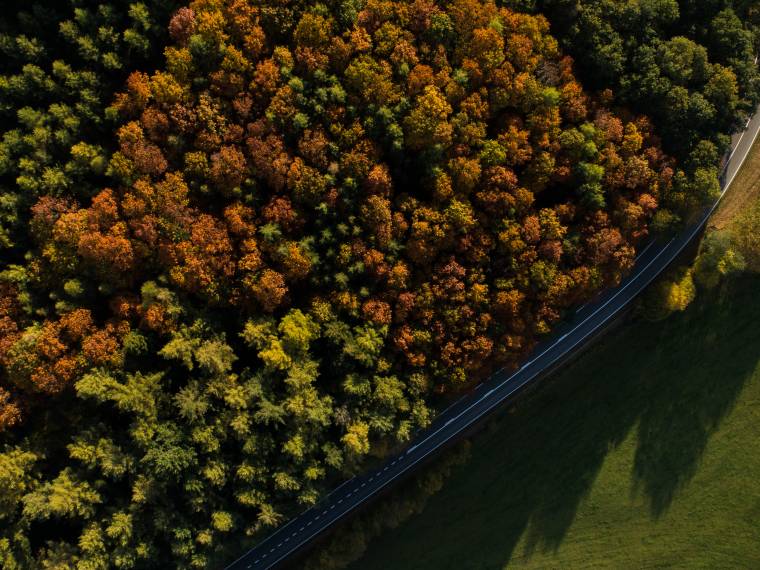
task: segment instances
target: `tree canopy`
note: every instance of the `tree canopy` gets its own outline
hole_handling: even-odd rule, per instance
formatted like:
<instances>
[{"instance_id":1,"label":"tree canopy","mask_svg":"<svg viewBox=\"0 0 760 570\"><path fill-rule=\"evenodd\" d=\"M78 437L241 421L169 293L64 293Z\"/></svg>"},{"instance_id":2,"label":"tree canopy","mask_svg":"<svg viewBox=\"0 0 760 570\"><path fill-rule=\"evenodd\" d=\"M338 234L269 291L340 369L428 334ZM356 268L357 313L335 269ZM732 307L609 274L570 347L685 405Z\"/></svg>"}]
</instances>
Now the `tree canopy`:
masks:
<instances>
[{"instance_id":1,"label":"tree canopy","mask_svg":"<svg viewBox=\"0 0 760 570\"><path fill-rule=\"evenodd\" d=\"M662 202L672 214L684 218L717 193L720 157L727 147L730 135L741 128L760 102L760 78L755 60L759 47L756 23L760 15L758 2L723 0L706 1L700 0L538 0L530 6L548 16L564 50L577 59L580 75L588 89L613 89L616 104L650 116L665 151L678 160L673 186ZM661 220L667 219L662 209Z\"/></svg>"},{"instance_id":2,"label":"tree canopy","mask_svg":"<svg viewBox=\"0 0 760 570\"><path fill-rule=\"evenodd\" d=\"M162 0L122 5L84 0L12 5L13 17L0 24L0 192L0 556L3 568L79 568L214 567L243 542L257 540L293 513L316 502L331 485L406 442L433 419L437 402L503 366L515 366L568 310L621 279L632 266L637 248L654 230L668 227L716 193L719 158L728 133L757 101L753 45L752 5L703 11L673 2L545 2L546 6L499 5L490 0L376 0L311 3L298 1L196 0L185 6ZM694 288L690 277L672 295L676 305ZM624 31L648 27L633 40Z\"/></svg>"}]
</instances>

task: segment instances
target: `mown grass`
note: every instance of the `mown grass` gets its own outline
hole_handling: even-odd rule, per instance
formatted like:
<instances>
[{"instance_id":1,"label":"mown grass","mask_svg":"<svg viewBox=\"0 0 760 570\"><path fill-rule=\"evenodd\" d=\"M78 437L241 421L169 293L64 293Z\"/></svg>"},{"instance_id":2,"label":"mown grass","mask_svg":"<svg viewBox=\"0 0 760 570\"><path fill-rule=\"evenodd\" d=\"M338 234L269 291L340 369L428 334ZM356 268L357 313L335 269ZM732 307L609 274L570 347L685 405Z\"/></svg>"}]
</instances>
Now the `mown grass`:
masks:
<instances>
[{"instance_id":1,"label":"mown grass","mask_svg":"<svg viewBox=\"0 0 760 570\"><path fill-rule=\"evenodd\" d=\"M365 556L351 567L355 570L497 569L507 567L560 568L760 568L760 283L759 277L742 276L722 288L699 297L687 311L660 323L635 322L619 329L478 436L473 441L472 460L453 474L441 492L432 498L424 512L372 543Z\"/></svg>"}]
</instances>

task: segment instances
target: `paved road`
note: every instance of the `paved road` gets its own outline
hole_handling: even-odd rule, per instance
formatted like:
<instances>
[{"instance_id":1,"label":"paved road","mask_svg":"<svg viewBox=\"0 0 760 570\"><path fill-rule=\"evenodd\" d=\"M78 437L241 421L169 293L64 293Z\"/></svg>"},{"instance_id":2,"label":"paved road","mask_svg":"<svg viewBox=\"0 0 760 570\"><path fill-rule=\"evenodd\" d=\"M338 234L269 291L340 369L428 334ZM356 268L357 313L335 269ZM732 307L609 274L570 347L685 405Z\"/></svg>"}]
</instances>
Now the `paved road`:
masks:
<instances>
[{"instance_id":1,"label":"paved road","mask_svg":"<svg viewBox=\"0 0 760 570\"><path fill-rule=\"evenodd\" d=\"M550 340L538 347L529 360L516 372L502 369L468 395L440 414L431 427L419 435L405 451L389 460L378 469L345 482L319 503L293 519L229 566L227 570L260 570L274 567L358 507L461 434L545 372L559 363L620 312L676 258L700 231L737 174L760 130L760 112L748 122L745 132L734 137L731 153L722 176L722 193L717 202L694 224L672 239L652 242L640 252L633 271L621 285L606 292L576 313L572 321L560 328Z\"/></svg>"}]
</instances>

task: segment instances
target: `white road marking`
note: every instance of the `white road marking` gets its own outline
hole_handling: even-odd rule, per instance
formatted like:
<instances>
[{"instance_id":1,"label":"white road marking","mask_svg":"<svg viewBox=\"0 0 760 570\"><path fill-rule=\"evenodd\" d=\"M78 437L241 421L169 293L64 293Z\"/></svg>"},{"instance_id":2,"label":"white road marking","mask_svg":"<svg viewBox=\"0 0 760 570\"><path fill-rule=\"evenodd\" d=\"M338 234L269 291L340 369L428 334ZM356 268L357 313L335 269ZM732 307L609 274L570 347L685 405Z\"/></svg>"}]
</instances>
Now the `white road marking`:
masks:
<instances>
[{"instance_id":1,"label":"white road marking","mask_svg":"<svg viewBox=\"0 0 760 570\"><path fill-rule=\"evenodd\" d=\"M638 254L635 260L638 261L645 253L645 252L656 242L652 241L641 251ZM581 306L581 308L586 306L586 304L585 304Z\"/></svg>"},{"instance_id":2,"label":"white road marking","mask_svg":"<svg viewBox=\"0 0 760 570\"><path fill-rule=\"evenodd\" d=\"M708 216L712 213L740 171L743 164L747 156L751 150L754 143L760 133L760 128L755 133L752 142L748 147L747 150L742 158L736 171L729 181L725 186L717 202L711 209ZM733 151L729 156L729 162L733 155ZM739 140L741 141L745 133L743 133ZM738 141L734 151L735 151L739 144Z\"/></svg>"},{"instance_id":3,"label":"white road marking","mask_svg":"<svg viewBox=\"0 0 760 570\"><path fill-rule=\"evenodd\" d=\"M737 143L734 147L729 154L727 161L727 165L731 159L738 148L741 142L745 135L746 131L744 132L742 132L742 133L737 141Z\"/></svg>"},{"instance_id":4,"label":"white road marking","mask_svg":"<svg viewBox=\"0 0 760 570\"><path fill-rule=\"evenodd\" d=\"M342 483L337 487L330 492L327 496L329 497L331 496L346 485L353 481L356 477L357 476L353 476L351 479L347 480Z\"/></svg>"}]
</instances>

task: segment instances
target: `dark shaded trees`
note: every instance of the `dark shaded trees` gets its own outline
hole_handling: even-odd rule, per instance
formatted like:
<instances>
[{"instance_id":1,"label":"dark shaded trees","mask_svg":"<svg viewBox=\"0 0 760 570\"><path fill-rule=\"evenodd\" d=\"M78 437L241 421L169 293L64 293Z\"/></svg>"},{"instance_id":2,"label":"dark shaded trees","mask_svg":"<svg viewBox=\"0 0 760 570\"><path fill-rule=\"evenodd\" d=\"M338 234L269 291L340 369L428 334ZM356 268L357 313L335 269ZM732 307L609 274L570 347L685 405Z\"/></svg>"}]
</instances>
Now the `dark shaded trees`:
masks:
<instances>
[{"instance_id":1,"label":"dark shaded trees","mask_svg":"<svg viewBox=\"0 0 760 570\"><path fill-rule=\"evenodd\" d=\"M612 89L617 104L650 116L666 151L679 160L672 190L662 196L663 205L679 217L687 217L712 197L718 184L719 165L713 155L719 155L727 148L730 135L741 127L760 101L760 78L755 60L757 51L754 31L757 3L726 0L708 2L684 0L658 0L651 2L620 2L609 0L539 0L532 8L546 14L563 47L579 62L579 72L586 86L593 90ZM716 150L705 160L703 149L709 145ZM662 211L660 219L668 218L668 212Z\"/></svg>"}]
</instances>

